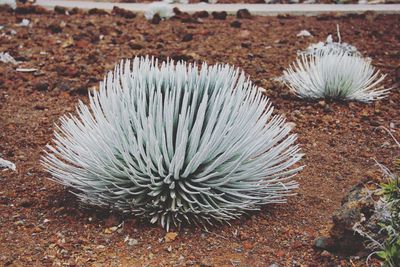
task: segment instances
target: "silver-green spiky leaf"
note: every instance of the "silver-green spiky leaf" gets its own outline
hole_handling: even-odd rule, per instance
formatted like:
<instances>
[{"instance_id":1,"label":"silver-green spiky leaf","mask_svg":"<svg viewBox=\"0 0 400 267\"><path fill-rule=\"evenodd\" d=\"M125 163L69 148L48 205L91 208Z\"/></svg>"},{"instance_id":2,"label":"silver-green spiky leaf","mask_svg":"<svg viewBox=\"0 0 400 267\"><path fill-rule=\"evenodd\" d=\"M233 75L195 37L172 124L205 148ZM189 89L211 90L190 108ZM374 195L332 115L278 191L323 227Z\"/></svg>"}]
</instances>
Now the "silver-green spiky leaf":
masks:
<instances>
[{"instance_id":1,"label":"silver-green spiky leaf","mask_svg":"<svg viewBox=\"0 0 400 267\"><path fill-rule=\"evenodd\" d=\"M75 189L75 194L86 203L114 208L149 219L153 223L158 222L167 229L172 225L178 225L182 222L199 223L231 220L250 210L254 210L265 204L285 202L285 198L299 185L291 177L301 169L291 167L302 157L295 143L296 135L290 135L290 127L281 116L272 116L272 108L268 100L239 70L227 65L208 66L204 63L200 69L194 65L184 63L162 62L161 67L157 60L146 58L136 58L132 61L124 61L105 77L98 91L89 96L90 105L80 104L76 115L64 116L55 134L54 145L49 147L42 162L55 181Z\"/></svg>"}]
</instances>

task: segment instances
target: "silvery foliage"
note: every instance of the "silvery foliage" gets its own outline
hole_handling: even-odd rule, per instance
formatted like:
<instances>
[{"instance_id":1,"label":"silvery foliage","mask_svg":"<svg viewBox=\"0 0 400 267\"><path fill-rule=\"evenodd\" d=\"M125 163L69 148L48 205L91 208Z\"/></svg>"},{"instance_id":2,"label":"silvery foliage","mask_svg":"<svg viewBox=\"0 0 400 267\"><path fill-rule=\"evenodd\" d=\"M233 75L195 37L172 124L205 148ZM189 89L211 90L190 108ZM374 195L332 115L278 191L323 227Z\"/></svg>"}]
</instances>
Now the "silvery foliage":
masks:
<instances>
[{"instance_id":1,"label":"silvery foliage","mask_svg":"<svg viewBox=\"0 0 400 267\"><path fill-rule=\"evenodd\" d=\"M347 43L341 41L341 37L339 27L339 25L337 25L337 32L338 42L334 42L332 36L333 35L328 35L328 36L325 42L320 42L311 45L303 51L299 51L297 55L311 55L315 56L319 55L323 53L346 53L350 55L359 56L361 56L361 54L357 49L356 47Z\"/></svg>"},{"instance_id":2,"label":"silvery foliage","mask_svg":"<svg viewBox=\"0 0 400 267\"><path fill-rule=\"evenodd\" d=\"M321 52L315 55L300 55L296 60L284 73L281 79L283 83L287 85L293 93L302 98L313 99L320 99L322 98L331 99L354 100L364 102L369 102L386 97L390 89L385 89L381 84L386 76L382 74L372 66L370 58L365 58L358 56L354 56L342 51L343 52Z\"/></svg>"},{"instance_id":3,"label":"silvery foliage","mask_svg":"<svg viewBox=\"0 0 400 267\"><path fill-rule=\"evenodd\" d=\"M168 230L171 224L179 226L183 221L198 224L229 221L250 210L257 210L262 205L272 203L285 203L285 197L299 186L292 178L302 167L292 167L302 156L295 142L296 134L290 134L290 125L280 116L272 115L273 109L269 101L239 70L227 65L208 66L204 63L200 69L195 65L170 61L160 64L153 58L136 58L132 61L124 61L106 76L99 89L90 96L88 106L80 102L76 115L62 116L60 125L55 133L54 146L47 145L48 151L43 159L44 166L53 175L52 179L62 184L76 189L75 194L84 202L100 206L108 206L150 219L152 223L158 222Z\"/></svg>"},{"instance_id":4,"label":"silvery foliage","mask_svg":"<svg viewBox=\"0 0 400 267\"><path fill-rule=\"evenodd\" d=\"M16 167L14 163L10 161L6 160L2 158L0 158L0 169L4 168L9 169L15 171L16 171Z\"/></svg>"},{"instance_id":5,"label":"silvery foliage","mask_svg":"<svg viewBox=\"0 0 400 267\"><path fill-rule=\"evenodd\" d=\"M149 20L150 20L155 16L153 15L158 14L161 18L166 19L167 19L173 16L174 15L173 10L173 6L168 3L164 2L160 2L156 1L158 2L154 2L148 5L148 9L146 10L144 14L146 19Z\"/></svg>"},{"instance_id":6,"label":"silvery foliage","mask_svg":"<svg viewBox=\"0 0 400 267\"><path fill-rule=\"evenodd\" d=\"M19 63L7 52L0 52L0 62L5 63L10 63L15 65Z\"/></svg>"}]
</instances>

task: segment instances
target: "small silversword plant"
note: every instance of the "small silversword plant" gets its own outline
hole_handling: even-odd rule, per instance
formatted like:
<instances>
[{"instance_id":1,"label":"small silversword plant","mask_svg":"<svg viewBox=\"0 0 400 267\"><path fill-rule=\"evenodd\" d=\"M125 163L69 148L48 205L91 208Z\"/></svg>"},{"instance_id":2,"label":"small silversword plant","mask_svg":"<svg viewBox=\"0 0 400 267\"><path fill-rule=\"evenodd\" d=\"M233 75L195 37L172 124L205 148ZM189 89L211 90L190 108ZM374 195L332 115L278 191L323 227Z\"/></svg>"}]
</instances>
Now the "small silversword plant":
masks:
<instances>
[{"instance_id":1,"label":"small silversword plant","mask_svg":"<svg viewBox=\"0 0 400 267\"><path fill-rule=\"evenodd\" d=\"M302 98L313 99L331 99L352 100L364 102L369 102L386 97L390 89L385 89L381 84L386 75L383 75L372 66L370 59L352 55L345 51L340 52L336 51L334 52L321 52L315 55L300 55L294 63L285 71L281 79L295 94Z\"/></svg>"},{"instance_id":2,"label":"small silversword plant","mask_svg":"<svg viewBox=\"0 0 400 267\"><path fill-rule=\"evenodd\" d=\"M272 203L282 203L298 185L292 178L302 167L292 167L301 158L294 134L290 134L290 125L280 116L272 115L273 109L269 101L239 70L227 65L208 66L204 63L201 68L182 62L175 64L171 61L159 63L153 58L136 58L121 62L100 84L100 89L89 96L89 106L80 102L77 114L61 117L61 124L55 133L54 146L49 146L43 161L44 166L52 175L52 179L73 189L74 193L85 203L118 209L148 219L153 223L158 222L167 229L172 225L178 226L183 222L199 224L227 221L238 217L247 211L259 209L261 205Z\"/></svg>"}]
</instances>

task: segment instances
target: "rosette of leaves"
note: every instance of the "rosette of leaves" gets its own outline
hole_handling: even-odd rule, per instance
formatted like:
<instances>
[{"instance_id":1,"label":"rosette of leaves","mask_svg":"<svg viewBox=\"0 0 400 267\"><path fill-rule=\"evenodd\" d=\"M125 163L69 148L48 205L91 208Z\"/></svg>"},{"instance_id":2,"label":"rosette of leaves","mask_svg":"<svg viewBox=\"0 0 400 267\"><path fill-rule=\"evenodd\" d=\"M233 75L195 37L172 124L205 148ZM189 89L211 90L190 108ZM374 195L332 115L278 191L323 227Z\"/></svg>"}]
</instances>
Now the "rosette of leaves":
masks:
<instances>
[{"instance_id":1,"label":"rosette of leaves","mask_svg":"<svg viewBox=\"0 0 400 267\"><path fill-rule=\"evenodd\" d=\"M271 203L283 203L298 185L292 178L302 167L293 165L300 160L299 147L295 145L296 135L290 133L291 127L281 116L273 115L273 109L268 99L248 79L241 71L228 65L207 66L204 62L201 67L181 62L175 64L171 61L160 63L154 58L136 58L122 62L100 82L99 90L89 95L89 105L80 103L76 114L64 116L56 130L53 145L49 145L42 162L55 181L69 187L84 203L121 210L149 220L153 223L158 222L167 229L172 225L179 226L182 222L205 225L209 223L222 222L237 218L245 212L258 209L263 205Z\"/></svg>"},{"instance_id":2,"label":"rosette of leaves","mask_svg":"<svg viewBox=\"0 0 400 267\"><path fill-rule=\"evenodd\" d=\"M289 68L284 71L281 81L288 86L293 93L302 98L311 99L329 99L350 100L364 102L369 102L383 98L387 95L390 89L386 89L381 85L386 76L382 74L372 66L370 59L359 56L352 55L345 51L338 51L330 52L322 51L317 54L306 55L302 54L296 60Z\"/></svg>"}]
</instances>

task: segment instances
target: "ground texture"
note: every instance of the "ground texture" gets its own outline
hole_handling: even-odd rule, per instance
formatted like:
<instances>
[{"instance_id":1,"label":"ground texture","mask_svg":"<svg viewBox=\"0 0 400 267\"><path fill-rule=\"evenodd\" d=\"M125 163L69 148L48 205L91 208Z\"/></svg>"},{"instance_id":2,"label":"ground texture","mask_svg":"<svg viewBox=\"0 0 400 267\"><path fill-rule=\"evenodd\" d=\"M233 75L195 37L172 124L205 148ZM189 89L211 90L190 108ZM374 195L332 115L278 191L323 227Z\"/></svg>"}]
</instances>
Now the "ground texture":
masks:
<instances>
[{"instance_id":1,"label":"ground texture","mask_svg":"<svg viewBox=\"0 0 400 267\"><path fill-rule=\"evenodd\" d=\"M400 92L395 88L388 98L371 104L308 102L297 99L284 88L273 83L271 79L282 74L282 70L295 59L296 52L336 31L336 24L340 25L343 40L357 46L363 54L372 58L374 65L388 75L385 85L392 86L399 81L400 19L398 15L376 15L371 13L355 16L322 15L317 17L255 17L231 25L236 18L229 16L226 20L204 19L198 22L183 23L179 20L162 21L158 26L151 24L141 17L129 19L108 15L17 14L0 12L0 52L9 51L20 63L19 68L36 68L36 72L26 73L16 71L16 65L0 63L0 156L16 163L18 172L0 171L0 264L19 266L147 266L175 266L190 265L213 266L268 266L274 262L282 266L364 266L364 260L356 257L333 255L316 251L312 247L314 238L327 232L331 224L331 215L340 205L341 198L358 182L381 179L374 158L390 166L397 152L389 136L379 126L391 127L399 137L400 117ZM68 190L48 180L49 176L40 165L40 159L45 145L51 141L54 125L62 114L74 112L78 99L87 100L87 89L97 86L104 74L123 58L130 58L138 55L153 55L165 60L169 57L207 63L225 62L241 67L256 84L263 87L279 113L295 124L301 146L305 156L302 162L306 167L297 177L300 187L296 196L290 197L287 205L274 205L224 226L216 226L207 230L185 228L168 235L160 227L150 225L132 217L81 206ZM309 30L314 37L295 37L303 29ZM16 26L24 17L32 23L27 27Z\"/></svg>"}]
</instances>

